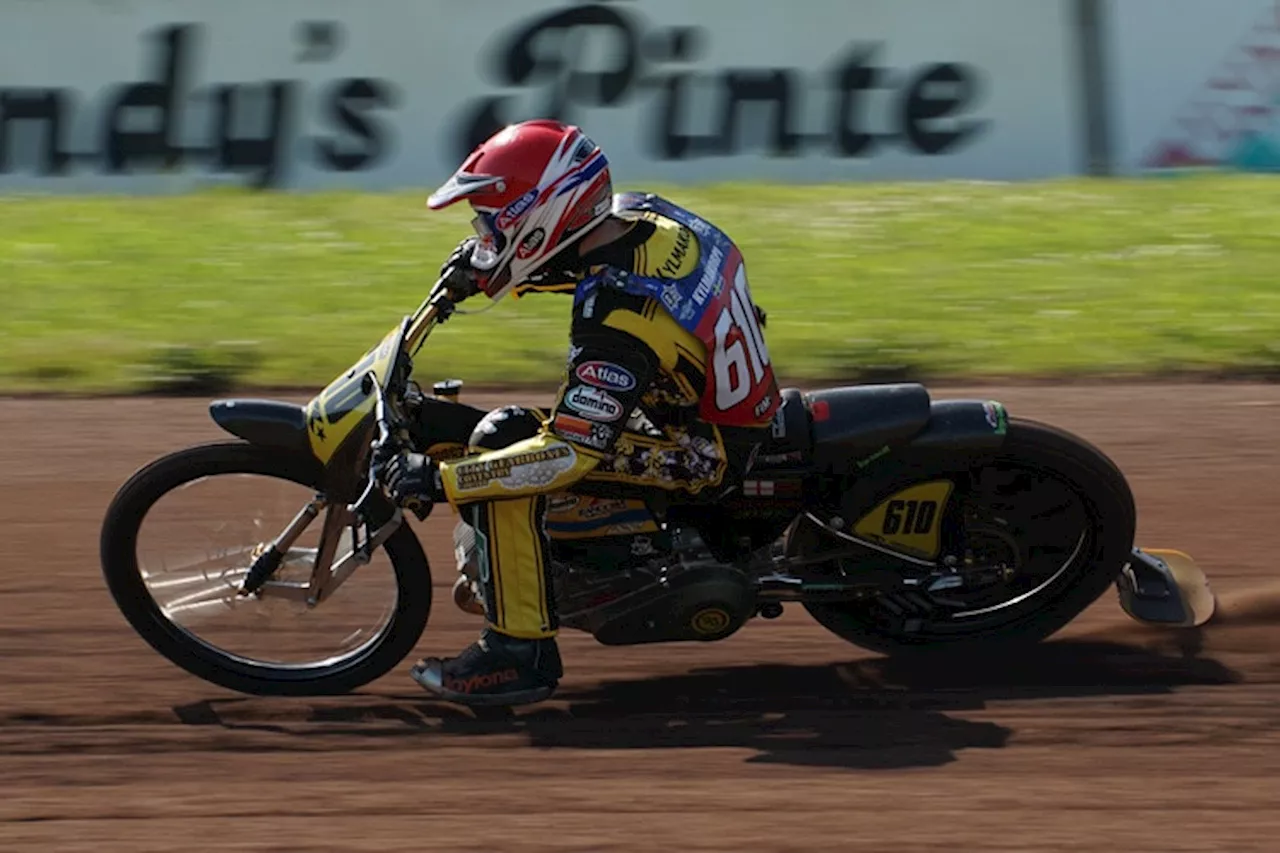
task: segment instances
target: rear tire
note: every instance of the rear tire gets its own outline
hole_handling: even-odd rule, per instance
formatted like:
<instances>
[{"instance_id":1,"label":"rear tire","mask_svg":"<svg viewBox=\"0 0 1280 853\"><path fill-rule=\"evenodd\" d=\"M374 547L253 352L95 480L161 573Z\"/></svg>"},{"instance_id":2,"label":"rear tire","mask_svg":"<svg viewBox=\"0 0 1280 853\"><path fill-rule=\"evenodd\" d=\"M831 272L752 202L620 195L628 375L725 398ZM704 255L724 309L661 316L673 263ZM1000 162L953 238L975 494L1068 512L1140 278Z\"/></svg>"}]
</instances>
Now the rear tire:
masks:
<instances>
[{"instance_id":1,"label":"rear tire","mask_svg":"<svg viewBox=\"0 0 1280 853\"><path fill-rule=\"evenodd\" d=\"M150 508L169 491L201 478L223 474L254 474L286 480L317 490L323 474L317 462L307 457L239 442L195 446L170 454L140 469L117 492L106 513L100 540L102 570L112 597L134 630L161 655L188 672L211 683L250 695L301 696L345 694L386 674L413 650L427 623L433 596L428 562L417 539L407 524L400 526L382 546L392 565L397 586L394 612L375 638L349 655L315 665L273 665L239 657L202 642L164 616L140 573L136 549L140 527ZM390 517L391 508L384 506L385 517Z\"/></svg>"},{"instance_id":2,"label":"rear tire","mask_svg":"<svg viewBox=\"0 0 1280 853\"><path fill-rule=\"evenodd\" d=\"M1104 454L1089 443L1058 428L1025 419L1011 419L1004 446L988 457L988 461L1006 459L1047 471L1068 484L1084 508L1088 523L1088 537L1083 550L1065 574L1039 593L1036 607L1009 614L1007 623L975 625L972 631L893 633L869 617L866 605L806 603L806 608L819 624L855 645L886 654L970 653L988 646L1026 646L1040 642L1070 623L1112 585L1130 557L1136 524L1136 512L1132 493L1120 469ZM946 468L964 467L953 456L945 461ZM929 463L923 462L918 468L926 471Z\"/></svg>"}]
</instances>

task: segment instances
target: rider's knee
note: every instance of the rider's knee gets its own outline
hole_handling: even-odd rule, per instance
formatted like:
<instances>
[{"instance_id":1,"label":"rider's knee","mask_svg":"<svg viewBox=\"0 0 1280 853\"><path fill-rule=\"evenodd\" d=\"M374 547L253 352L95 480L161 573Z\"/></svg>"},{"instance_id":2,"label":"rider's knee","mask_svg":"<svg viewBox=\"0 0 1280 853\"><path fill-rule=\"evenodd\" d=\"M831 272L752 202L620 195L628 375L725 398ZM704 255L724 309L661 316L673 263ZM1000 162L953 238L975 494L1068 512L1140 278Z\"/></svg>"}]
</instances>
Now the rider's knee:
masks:
<instances>
[{"instance_id":1,"label":"rider's knee","mask_svg":"<svg viewBox=\"0 0 1280 853\"><path fill-rule=\"evenodd\" d=\"M533 411L517 406L505 406L491 411L479 422L470 436L469 443L471 447L483 450L491 450L503 448L536 435L541 425L541 420Z\"/></svg>"}]
</instances>

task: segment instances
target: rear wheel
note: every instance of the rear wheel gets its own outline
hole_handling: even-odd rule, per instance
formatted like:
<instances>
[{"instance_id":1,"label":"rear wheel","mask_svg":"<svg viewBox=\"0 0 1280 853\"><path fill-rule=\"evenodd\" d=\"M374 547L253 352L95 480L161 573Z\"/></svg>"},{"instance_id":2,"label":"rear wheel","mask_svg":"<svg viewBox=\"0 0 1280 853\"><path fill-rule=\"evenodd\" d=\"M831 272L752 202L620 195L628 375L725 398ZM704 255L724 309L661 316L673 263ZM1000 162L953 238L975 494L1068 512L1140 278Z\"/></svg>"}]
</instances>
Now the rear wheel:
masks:
<instances>
[{"instance_id":1,"label":"rear wheel","mask_svg":"<svg viewBox=\"0 0 1280 853\"><path fill-rule=\"evenodd\" d=\"M432 592L429 569L421 546L407 525L399 526L367 564L359 567L325 600L310 608L301 600L237 594L257 550L272 540L316 494L322 472L312 459L242 443L223 443L189 448L159 459L139 471L118 491L107 512L101 538L102 567L109 590L129 623L153 648L176 665L205 680L244 693L262 695L321 695L346 693L385 674L411 652L428 621ZM287 553L272 581L308 582L322 524L317 518ZM338 557L351 550L350 530L339 544Z\"/></svg>"},{"instance_id":2,"label":"rear wheel","mask_svg":"<svg viewBox=\"0 0 1280 853\"><path fill-rule=\"evenodd\" d=\"M855 645L886 653L973 650L975 646L1036 643L1063 628L1107 590L1130 557L1136 521L1133 497L1121 472L1103 453L1080 439L1055 428L1023 419L1011 419L1006 441L996 453L985 456L910 457L888 464L873 483L878 500L914 483L943 478L953 480L956 489L943 522L941 559L950 559L965 585L932 593L876 594L855 602L805 604L818 623ZM799 529L789 548L793 554L809 549L819 533L811 526ZM856 578L858 563L843 559L832 570Z\"/></svg>"}]
</instances>

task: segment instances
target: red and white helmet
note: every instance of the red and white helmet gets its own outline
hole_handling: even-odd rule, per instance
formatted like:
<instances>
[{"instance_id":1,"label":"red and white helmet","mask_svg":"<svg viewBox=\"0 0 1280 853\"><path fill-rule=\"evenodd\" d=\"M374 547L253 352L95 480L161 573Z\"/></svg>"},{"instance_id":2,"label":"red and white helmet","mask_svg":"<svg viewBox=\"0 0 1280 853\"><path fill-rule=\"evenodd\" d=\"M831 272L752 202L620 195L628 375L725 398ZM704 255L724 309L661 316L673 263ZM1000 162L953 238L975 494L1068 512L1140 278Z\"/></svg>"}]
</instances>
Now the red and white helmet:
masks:
<instances>
[{"instance_id":1,"label":"red and white helmet","mask_svg":"<svg viewBox=\"0 0 1280 853\"><path fill-rule=\"evenodd\" d=\"M476 148L453 176L427 199L430 209L441 209L466 198L477 215L471 222L481 240L473 253L473 265L486 273L481 289L495 301L536 273L556 253L585 235L611 214L612 186L607 160L599 147L576 127L549 120L533 120L507 126Z\"/></svg>"}]
</instances>

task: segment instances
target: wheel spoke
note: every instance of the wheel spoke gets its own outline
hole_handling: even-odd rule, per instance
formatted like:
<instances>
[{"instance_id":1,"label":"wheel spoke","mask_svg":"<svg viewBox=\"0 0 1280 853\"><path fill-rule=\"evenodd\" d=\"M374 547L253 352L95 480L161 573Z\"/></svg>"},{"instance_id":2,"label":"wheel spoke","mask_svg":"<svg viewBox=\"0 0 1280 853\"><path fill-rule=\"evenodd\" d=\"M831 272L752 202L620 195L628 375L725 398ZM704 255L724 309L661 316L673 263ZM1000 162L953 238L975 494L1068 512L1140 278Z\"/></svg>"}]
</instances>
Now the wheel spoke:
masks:
<instances>
[{"instance_id":1,"label":"wheel spoke","mask_svg":"<svg viewBox=\"0 0 1280 853\"><path fill-rule=\"evenodd\" d=\"M138 536L139 574L164 617L200 643L243 660L268 665L306 666L356 652L384 631L394 613L397 593L394 572L383 554L344 577L345 583L323 602L309 607L307 588L317 582L332 585L332 563L350 550L350 535L341 529L346 515L330 513L333 544L320 555L321 524L310 525L285 554L276 570L255 595L239 594L250 565L290 524L299 527L299 510L315 496L310 489L282 480L245 473L197 478L160 498L146 515Z\"/></svg>"}]
</instances>

